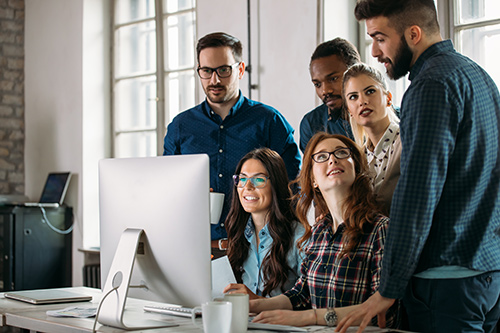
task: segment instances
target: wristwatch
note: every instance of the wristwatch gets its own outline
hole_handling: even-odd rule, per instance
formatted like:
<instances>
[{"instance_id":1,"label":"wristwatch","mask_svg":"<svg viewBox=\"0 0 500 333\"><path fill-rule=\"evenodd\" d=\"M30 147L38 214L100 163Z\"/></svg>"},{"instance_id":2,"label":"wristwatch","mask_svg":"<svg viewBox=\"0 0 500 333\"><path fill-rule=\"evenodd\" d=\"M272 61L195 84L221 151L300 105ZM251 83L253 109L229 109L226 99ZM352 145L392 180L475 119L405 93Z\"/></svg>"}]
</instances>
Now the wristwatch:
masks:
<instances>
[{"instance_id":1,"label":"wristwatch","mask_svg":"<svg viewBox=\"0 0 500 333\"><path fill-rule=\"evenodd\" d=\"M325 320L327 326L330 327L336 326L338 319L337 313L336 312L334 308L327 308L327 310L324 316L324 320Z\"/></svg>"}]
</instances>

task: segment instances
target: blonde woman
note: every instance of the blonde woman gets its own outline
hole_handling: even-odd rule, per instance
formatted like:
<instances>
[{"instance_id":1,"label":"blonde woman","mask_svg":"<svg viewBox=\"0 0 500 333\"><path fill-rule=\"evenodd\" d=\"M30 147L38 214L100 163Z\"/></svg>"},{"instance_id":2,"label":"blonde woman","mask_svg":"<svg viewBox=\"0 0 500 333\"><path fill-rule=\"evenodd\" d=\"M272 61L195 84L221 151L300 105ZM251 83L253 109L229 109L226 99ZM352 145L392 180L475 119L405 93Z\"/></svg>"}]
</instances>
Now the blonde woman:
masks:
<instances>
[{"instance_id":1,"label":"blonde woman","mask_svg":"<svg viewBox=\"0 0 500 333\"><path fill-rule=\"evenodd\" d=\"M388 91L386 83L381 73L373 67L361 63L352 66L344 73L343 82L343 97L346 109L349 113L352 131L357 144L364 147L370 171L372 172L372 183L376 195L376 199L383 213L389 215L392 196L400 175L400 157L402 149L399 132L399 120L392 106L392 94Z\"/></svg>"}]
</instances>

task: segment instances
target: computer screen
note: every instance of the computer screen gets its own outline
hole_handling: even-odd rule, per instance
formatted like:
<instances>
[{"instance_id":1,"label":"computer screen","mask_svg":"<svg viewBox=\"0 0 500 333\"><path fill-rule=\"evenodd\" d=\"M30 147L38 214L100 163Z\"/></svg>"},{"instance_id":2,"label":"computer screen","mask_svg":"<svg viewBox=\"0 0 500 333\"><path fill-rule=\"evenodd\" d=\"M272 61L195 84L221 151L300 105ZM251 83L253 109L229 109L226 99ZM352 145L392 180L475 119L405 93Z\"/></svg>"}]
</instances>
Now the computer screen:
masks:
<instances>
[{"instance_id":1,"label":"computer screen","mask_svg":"<svg viewBox=\"0 0 500 333\"><path fill-rule=\"evenodd\" d=\"M41 203L57 203L62 204L69 184L70 174L69 172L64 172L62 173L50 173L47 178L46 182L39 201Z\"/></svg>"},{"instance_id":2,"label":"computer screen","mask_svg":"<svg viewBox=\"0 0 500 333\"><path fill-rule=\"evenodd\" d=\"M209 158L206 154L156 157L105 159L99 162L100 238L101 268L101 281L106 281L103 290L105 292L115 286L121 284L116 293L111 293L109 302L102 305L102 317L107 312L106 307L110 303L125 302L127 288L123 289L127 281L127 265L133 265L130 286L144 285L147 287L128 289L128 296L143 299L192 307L197 306L211 299L211 273L209 195ZM138 237L137 230L143 231L137 246L134 245L134 237ZM118 251L120 240L126 229L136 236L125 235ZM130 257L135 255L135 262L130 263ZM120 326L106 323L112 326Z\"/></svg>"}]
</instances>

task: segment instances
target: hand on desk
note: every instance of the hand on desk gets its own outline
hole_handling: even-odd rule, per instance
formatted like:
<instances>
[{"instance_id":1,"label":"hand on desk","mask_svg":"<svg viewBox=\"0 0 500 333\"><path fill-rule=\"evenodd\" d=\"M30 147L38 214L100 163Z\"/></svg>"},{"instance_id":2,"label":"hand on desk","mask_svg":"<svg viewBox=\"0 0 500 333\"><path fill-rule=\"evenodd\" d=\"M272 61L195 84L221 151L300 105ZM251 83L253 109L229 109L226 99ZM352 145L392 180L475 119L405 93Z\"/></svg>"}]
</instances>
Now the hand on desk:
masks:
<instances>
[{"instance_id":1,"label":"hand on desk","mask_svg":"<svg viewBox=\"0 0 500 333\"><path fill-rule=\"evenodd\" d=\"M266 311L262 312L255 317L251 322L261 323L274 324L295 326L298 327L316 324L316 319L315 315L314 310L295 311L291 310L273 310L271 311Z\"/></svg>"},{"instance_id":2,"label":"hand on desk","mask_svg":"<svg viewBox=\"0 0 500 333\"><path fill-rule=\"evenodd\" d=\"M352 311L343 318L338 324L334 332L340 332L345 333L349 327L354 325L361 320L361 324L359 324L359 329L356 333L360 333L370 324L371 320L374 316L378 316L378 324L380 328L384 328L386 325L386 312L396 300L384 297L377 291L364 302L357 307L356 311Z\"/></svg>"},{"instance_id":3,"label":"hand on desk","mask_svg":"<svg viewBox=\"0 0 500 333\"><path fill-rule=\"evenodd\" d=\"M228 293L231 294L237 293L248 294L250 300L254 299L265 298L263 297L255 294L243 284L236 284L232 283L225 287L223 291L224 294Z\"/></svg>"}]
</instances>

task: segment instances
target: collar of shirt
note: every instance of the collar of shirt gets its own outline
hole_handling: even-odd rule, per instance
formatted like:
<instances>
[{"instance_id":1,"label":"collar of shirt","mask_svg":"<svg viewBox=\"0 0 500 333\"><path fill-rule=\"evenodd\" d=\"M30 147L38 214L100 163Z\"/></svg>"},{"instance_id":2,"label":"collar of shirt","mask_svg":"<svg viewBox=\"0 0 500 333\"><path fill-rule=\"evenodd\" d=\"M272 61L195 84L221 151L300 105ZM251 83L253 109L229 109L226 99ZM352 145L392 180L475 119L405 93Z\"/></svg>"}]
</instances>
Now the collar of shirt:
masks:
<instances>
[{"instance_id":1,"label":"collar of shirt","mask_svg":"<svg viewBox=\"0 0 500 333\"><path fill-rule=\"evenodd\" d=\"M425 50L418 58L415 63L410 70L409 81L413 80L419 73L428 59L437 54L447 52L456 52L453 47L453 43L449 40L443 40L445 41L438 42L432 45Z\"/></svg>"},{"instance_id":2,"label":"collar of shirt","mask_svg":"<svg viewBox=\"0 0 500 333\"><path fill-rule=\"evenodd\" d=\"M386 156L388 156L391 149L392 144L394 143L396 139L399 134L399 125L393 122L391 122L385 132L383 136L380 140L377 145L374 149L371 140L367 139L365 150L367 157L369 165L375 158L380 162L382 162Z\"/></svg>"},{"instance_id":3,"label":"collar of shirt","mask_svg":"<svg viewBox=\"0 0 500 333\"><path fill-rule=\"evenodd\" d=\"M240 89L239 91L239 97L237 101L230 110L228 116L229 117L235 116L241 108L243 106L245 99ZM211 108L208 102L206 97L204 101L201 105L202 109L205 114L211 118L215 116L216 116L216 114Z\"/></svg>"},{"instance_id":4,"label":"collar of shirt","mask_svg":"<svg viewBox=\"0 0 500 333\"><path fill-rule=\"evenodd\" d=\"M342 113L342 108L331 110L324 104L327 108L328 114L328 120L331 121L336 122L340 120L343 120Z\"/></svg>"},{"instance_id":5,"label":"collar of shirt","mask_svg":"<svg viewBox=\"0 0 500 333\"><path fill-rule=\"evenodd\" d=\"M330 241L336 237L334 236L338 233L342 234L345 228L345 226L344 222L341 222L338 227L334 232L333 227L333 219L331 215L332 214L327 214L324 218L314 225L312 232L320 234L325 232L327 236L327 240ZM311 244L314 242L308 242Z\"/></svg>"},{"instance_id":6,"label":"collar of shirt","mask_svg":"<svg viewBox=\"0 0 500 333\"><path fill-rule=\"evenodd\" d=\"M252 217L250 216L247 222L247 224L245 228L244 234L248 242L251 244L255 236L255 227L253 223ZM260 244L262 246L266 246L268 242L272 242L272 239L268 231L268 223L266 223L266 224L262 229L259 234Z\"/></svg>"}]
</instances>

